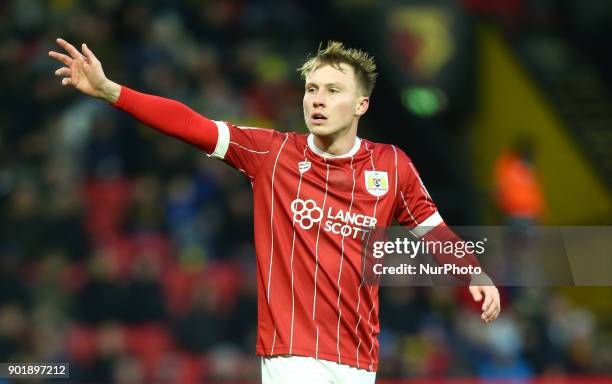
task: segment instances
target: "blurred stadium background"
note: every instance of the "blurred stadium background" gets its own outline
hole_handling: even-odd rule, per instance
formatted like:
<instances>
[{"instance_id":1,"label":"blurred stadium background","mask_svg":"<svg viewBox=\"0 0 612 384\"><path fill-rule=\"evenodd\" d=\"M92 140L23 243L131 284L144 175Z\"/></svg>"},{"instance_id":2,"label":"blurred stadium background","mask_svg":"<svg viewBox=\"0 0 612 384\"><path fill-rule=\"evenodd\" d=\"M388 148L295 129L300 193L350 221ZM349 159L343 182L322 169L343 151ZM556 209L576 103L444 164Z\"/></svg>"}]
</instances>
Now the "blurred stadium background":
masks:
<instances>
[{"instance_id":1,"label":"blurred stadium background","mask_svg":"<svg viewBox=\"0 0 612 384\"><path fill-rule=\"evenodd\" d=\"M295 70L320 41L338 39L371 52L378 60L380 79L358 135L374 140L396 143L411 156L447 222L452 225L612 225L612 2L604 0L320 1L249 1L5 0L0 3L0 291L0 362L69 361L73 383L194 383L224 381L256 382L259 378L259 359L255 357L256 307L250 183L224 164L210 160L197 150L136 123L124 113L62 87L52 73L58 66L47 55L58 35L74 43L87 42L101 60L108 78L136 89L180 100L205 115L241 124L304 132L301 102L303 85ZM483 326L465 288L383 288L382 292L379 383L473 382L477 379L512 378L514 383L537 377L547 382L612 383L612 291L610 287L501 288L503 312L492 326Z\"/></svg>"}]
</instances>

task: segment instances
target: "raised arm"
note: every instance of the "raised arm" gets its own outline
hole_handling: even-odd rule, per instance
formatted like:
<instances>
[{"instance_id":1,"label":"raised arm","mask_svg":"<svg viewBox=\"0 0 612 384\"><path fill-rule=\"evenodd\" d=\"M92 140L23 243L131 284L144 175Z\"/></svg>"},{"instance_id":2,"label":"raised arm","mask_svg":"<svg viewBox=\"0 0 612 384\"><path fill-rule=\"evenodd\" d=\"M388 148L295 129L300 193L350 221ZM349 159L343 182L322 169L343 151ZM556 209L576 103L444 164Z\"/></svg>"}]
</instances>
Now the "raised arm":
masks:
<instances>
[{"instance_id":1,"label":"raised arm","mask_svg":"<svg viewBox=\"0 0 612 384\"><path fill-rule=\"evenodd\" d=\"M103 71L102 64L90 49L83 43L80 51L65 40L58 38L57 43L67 54L53 51L49 51L49 56L61 62L64 66L55 71L55 75L62 78L62 86L72 86L84 94L104 100L116 107L127 112L145 124L154 128L167 135L172 136L198 147L210 154L214 152L217 144L218 134L217 123L195 112L182 103L169 99L137 92L108 79Z\"/></svg>"}]
</instances>

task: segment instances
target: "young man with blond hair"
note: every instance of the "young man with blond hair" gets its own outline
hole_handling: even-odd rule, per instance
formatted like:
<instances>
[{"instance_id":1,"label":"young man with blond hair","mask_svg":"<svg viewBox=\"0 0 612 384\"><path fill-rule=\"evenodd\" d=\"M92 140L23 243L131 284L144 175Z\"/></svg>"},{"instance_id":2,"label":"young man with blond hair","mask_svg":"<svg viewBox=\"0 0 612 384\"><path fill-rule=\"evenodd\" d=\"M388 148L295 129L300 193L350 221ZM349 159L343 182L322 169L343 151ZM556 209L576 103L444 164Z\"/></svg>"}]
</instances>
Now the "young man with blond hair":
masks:
<instances>
[{"instance_id":1,"label":"young man with blond hair","mask_svg":"<svg viewBox=\"0 0 612 384\"><path fill-rule=\"evenodd\" d=\"M222 160L242 173L250 180L253 190L258 296L258 331L256 352L262 357L262 379L264 383L373 383L378 365L378 286L365 283L362 273L362 236L369 228L389 226L394 218L420 237L430 236L435 231L437 238L454 238L444 223L409 157L396 146L368 141L357 136L358 121L367 112L376 77L374 60L364 51L344 47L342 43L332 41L299 69L305 81L303 104L304 118L310 134L284 133L268 129L236 126L228 122L210 120L176 101L137 92L107 79L95 54L84 43L81 51L60 38L58 43L68 54L49 52L50 56L66 65L55 72L65 86L71 85L83 93L106 101L148 125L200 148L211 157ZM486 323L493 321L500 312L499 294L492 284L470 285L469 290L476 301L484 300L482 318Z\"/></svg>"}]
</instances>

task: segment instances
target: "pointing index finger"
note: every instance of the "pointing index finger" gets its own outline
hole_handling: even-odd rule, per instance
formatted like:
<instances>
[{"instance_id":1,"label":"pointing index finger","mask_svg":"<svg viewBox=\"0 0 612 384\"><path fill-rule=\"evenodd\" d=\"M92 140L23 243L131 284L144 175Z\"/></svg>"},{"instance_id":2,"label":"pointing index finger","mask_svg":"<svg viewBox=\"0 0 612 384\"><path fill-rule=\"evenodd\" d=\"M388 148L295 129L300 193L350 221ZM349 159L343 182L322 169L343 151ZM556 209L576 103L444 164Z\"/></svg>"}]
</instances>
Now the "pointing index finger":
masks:
<instances>
[{"instance_id":1,"label":"pointing index finger","mask_svg":"<svg viewBox=\"0 0 612 384\"><path fill-rule=\"evenodd\" d=\"M82 59L83 55L72 45L66 41L60 38L56 40L58 44L68 52L73 59Z\"/></svg>"}]
</instances>

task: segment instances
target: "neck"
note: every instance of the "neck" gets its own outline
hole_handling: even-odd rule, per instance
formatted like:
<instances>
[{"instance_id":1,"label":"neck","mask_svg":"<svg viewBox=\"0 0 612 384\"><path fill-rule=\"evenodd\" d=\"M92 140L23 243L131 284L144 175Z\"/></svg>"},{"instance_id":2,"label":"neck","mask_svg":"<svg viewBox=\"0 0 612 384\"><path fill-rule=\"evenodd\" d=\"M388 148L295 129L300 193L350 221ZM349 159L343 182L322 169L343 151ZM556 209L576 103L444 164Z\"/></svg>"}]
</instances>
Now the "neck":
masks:
<instances>
[{"instance_id":1,"label":"neck","mask_svg":"<svg viewBox=\"0 0 612 384\"><path fill-rule=\"evenodd\" d=\"M329 154L336 156L340 156L349 152L355 144L356 136L356 128L354 129L350 129L346 132L337 136L323 136L313 135L313 141L317 148Z\"/></svg>"}]
</instances>

